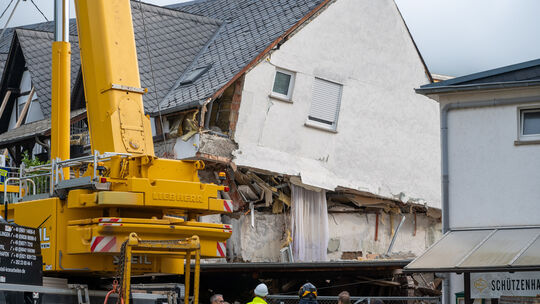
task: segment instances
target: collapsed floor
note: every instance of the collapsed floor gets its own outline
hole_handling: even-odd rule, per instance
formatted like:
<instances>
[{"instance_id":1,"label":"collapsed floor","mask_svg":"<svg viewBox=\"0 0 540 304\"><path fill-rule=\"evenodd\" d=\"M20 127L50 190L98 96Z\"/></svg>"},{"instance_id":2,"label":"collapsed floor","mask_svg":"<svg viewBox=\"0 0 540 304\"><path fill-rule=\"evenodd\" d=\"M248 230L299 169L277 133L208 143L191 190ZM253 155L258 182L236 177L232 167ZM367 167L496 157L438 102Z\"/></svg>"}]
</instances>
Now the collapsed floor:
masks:
<instances>
[{"instance_id":1,"label":"collapsed floor","mask_svg":"<svg viewBox=\"0 0 540 304\"><path fill-rule=\"evenodd\" d=\"M331 192L318 189L310 189L317 195L324 195L327 206L322 215L327 221L326 231L321 230L322 223L325 219L316 214L316 219L306 217L302 221L314 221L312 231L304 231L304 236L295 235L294 222L297 216L291 203L293 188L302 185L299 178L257 171L251 168L240 168L215 162L200 174L203 181L219 183L218 172L226 172L227 179L222 182L230 187L230 193L223 193L224 198L233 200L234 213L226 215L203 216L202 221L226 223L233 226L233 234L227 244L227 261L232 262L262 262L313 261L322 259L295 259L297 252L290 252L294 237L305 237L310 234L314 235L313 240L326 237L328 243L320 244L303 244L325 252L323 261L408 259L416 257L437 240L441 235L441 210L423 205L378 197L350 189L340 189ZM323 194L316 194L317 190Z\"/></svg>"}]
</instances>

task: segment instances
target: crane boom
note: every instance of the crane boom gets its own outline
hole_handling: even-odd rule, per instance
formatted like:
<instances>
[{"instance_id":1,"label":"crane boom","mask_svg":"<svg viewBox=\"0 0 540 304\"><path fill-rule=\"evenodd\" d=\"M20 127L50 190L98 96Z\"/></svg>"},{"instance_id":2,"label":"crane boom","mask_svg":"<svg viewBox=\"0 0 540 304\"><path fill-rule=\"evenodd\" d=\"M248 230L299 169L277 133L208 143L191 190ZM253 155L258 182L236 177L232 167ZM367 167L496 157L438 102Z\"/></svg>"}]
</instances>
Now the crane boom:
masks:
<instances>
[{"instance_id":1,"label":"crane boom","mask_svg":"<svg viewBox=\"0 0 540 304\"><path fill-rule=\"evenodd\" d=\"M150 119L144 115L144 111L142 97L145 91L140 86L140 80L133 26L130 1L122 0L75 0L84 88L87 104L87 116L89 121L91 144L92 151L127 153L135 155L143 155L154 156L154 150L150 123Z\"/></svg>"}]
</instances>

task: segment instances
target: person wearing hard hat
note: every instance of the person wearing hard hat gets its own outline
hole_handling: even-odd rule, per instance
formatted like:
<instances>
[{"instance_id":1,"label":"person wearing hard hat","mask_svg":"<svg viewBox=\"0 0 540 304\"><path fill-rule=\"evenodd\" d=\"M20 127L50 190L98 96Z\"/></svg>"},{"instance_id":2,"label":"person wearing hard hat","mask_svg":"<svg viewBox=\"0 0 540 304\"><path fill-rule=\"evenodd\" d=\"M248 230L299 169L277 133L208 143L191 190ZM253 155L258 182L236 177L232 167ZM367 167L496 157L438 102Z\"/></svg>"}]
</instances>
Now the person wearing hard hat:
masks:
<instances>
[{"instance_id":1,"label":"person wearing hard hat","mask_svg":"<svg viewBox=\"0 0 540 304\"><path fill-rule=\"evenodd\" d=\"M267 286L263 283L261 283L254 289L254 293L255 295L254 299L250 302L247 304L267 304L266 300L265 302L266 297L268 294L268 290Z\"/></svg>"},{"instance_id":2,"label":"person wearing hard hat","mask_svg":"<svg viewBox=\"0 0 540 304\"><path fill-rule=\"evenodd\" d=\"M312 284L308 282L301 287L298 294L299 294L300 299L299 304L318 304L317 299L316 301L317 295L317 291L316 287Z\"/></svg>"}]
</instances>

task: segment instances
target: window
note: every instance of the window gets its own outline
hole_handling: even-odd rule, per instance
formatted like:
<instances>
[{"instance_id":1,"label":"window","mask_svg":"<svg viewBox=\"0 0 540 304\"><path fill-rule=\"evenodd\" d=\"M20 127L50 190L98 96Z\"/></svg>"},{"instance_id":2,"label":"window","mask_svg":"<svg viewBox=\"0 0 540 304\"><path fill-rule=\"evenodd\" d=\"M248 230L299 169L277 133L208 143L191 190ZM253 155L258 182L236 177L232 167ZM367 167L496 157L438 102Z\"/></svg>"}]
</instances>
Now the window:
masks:
<instances>
[{"instance_id":1,"label":"window","mask_svg":"<svg viewBox=\"0 0 540 304\"><path fill-rule=\"evenodd\" d=\"M540 108L533 108L531 109L520 109L520 123L519 136L519 140L525 141L530 140L540 140Z\"/></svg>"},{"instance_id":2,"label":"window","mask_svg":"<svg viewBox=\"0 0 540 304\"><path fill-rule=\"evenodd\" d=\"M540 135L540 110L522 110L521 113L522 128L521 129L521 135L527 136L528 135Z\"/></svg>"},{"instance_id":3,"label":"window","mask_svg":"<svg viewBox=\"0 0 540 304\"><path fill-rule=\"evenodd\" d=\"M306 125L327 129L334 131L337 129L337 123L341 99L342 93L342 85L337 83L332 82L318 78L315 78L313 86L313 97L308 119Z\"/></svg>"},{"instance_id":4,"label":"window","mask_svg":"<svg viewBox=\"0 0 540 304\"><path fill-rule=\"evenodd\" d=\"M280 70L276 70L273 87L272 91L271 96L281 100L291 101L293 87L294 83L295 73L279 69Z\"/></svg>"},{"instance_id":5,"label":"window","mask_svg":"<svg viewBox=\"0 0 540 304\"><path fill-rule=\"evenodd\" d=\"M181 80L180 85L185 85L194 83L195 81L201 77L204 73L210 69L211 65L207 65L209 66L199 67L194 69L184 76L185 77Z\"/></svg>"}]
</instances>

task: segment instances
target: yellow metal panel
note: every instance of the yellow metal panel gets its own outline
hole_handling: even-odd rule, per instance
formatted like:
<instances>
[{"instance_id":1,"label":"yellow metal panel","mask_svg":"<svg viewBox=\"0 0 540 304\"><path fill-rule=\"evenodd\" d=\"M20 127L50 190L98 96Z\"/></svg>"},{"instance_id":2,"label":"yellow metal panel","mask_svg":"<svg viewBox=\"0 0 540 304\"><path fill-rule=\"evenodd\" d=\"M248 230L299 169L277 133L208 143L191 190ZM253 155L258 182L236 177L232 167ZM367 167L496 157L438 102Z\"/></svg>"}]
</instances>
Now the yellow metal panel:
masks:
<instances>
[{"instance_id":1,"label":"yellow metal panel","mask_svg":"<svg viewBox=\"0 0 540 304\"><path fill-rule=\"evenodd\" d=\"M151 178L157 178L165 180L177 180L199 182L198 174L198 170L193 162L187 162L178 160L164 159L154 159L151 164L148 168L147 176Z\"/></svg>"},{"instance_id":2,"label":"yellow metal panel","mask_svg":"<svg viewBox=\"0 0 540 304\"><path fill-rule=\"evenodd\" d=\"M77 189L79 190L71 190L68 194L68 208L76 208L93 206L97 206L97 193L89 190Z\"/></svg>"},{"instance_id":3,"label":"yellow metal panel","mask_svg":"<svg viewBox=\"0 0 540 304\"><path fill-rule=\"evenodd\" d=\"M235 210L233 210L233 205L231 200L218 199L214 199L213 198L209 199L209 206L208 210L210 211L214 211L217 213L231 213Z\"/></svg>"},{"instance_id":4,"label":"yellow metal panel","mask_svg":"<svg viewBox=\"0 0 540 304\"><path fill-rule=\"evenodd\" d=\"M7 185L7 192L10 193L18 193L19 191L19 187L17 186L11 185ZM4 189L5 185L0 185L0 192L4 192Z\"/></svg>"},{"instance_id":5,"label":"yellow metal panel","mask_svg":"<svg viewBox=\"0 0 540 304\"><path fill-rule=\"evenodd\" d=\"M183 259L162 257L161 259L160 270L161 273L172 274L184 274L184 261Z\"/></svg>"},{"instance_id":6,"label":"yellow metal panel","mask_svg":"<svg viewBox=\"0 0 540 304\"><path fill-rule=\"evenodd\" d=\"M98 200L98 205L102 206L105 205L110 205L123 206L127 205L134 206L143 206L144 202L144 196L142 193L138 193L113 191L104 191L100 192L97 192Z\"/></svg>"}]
</instances>

